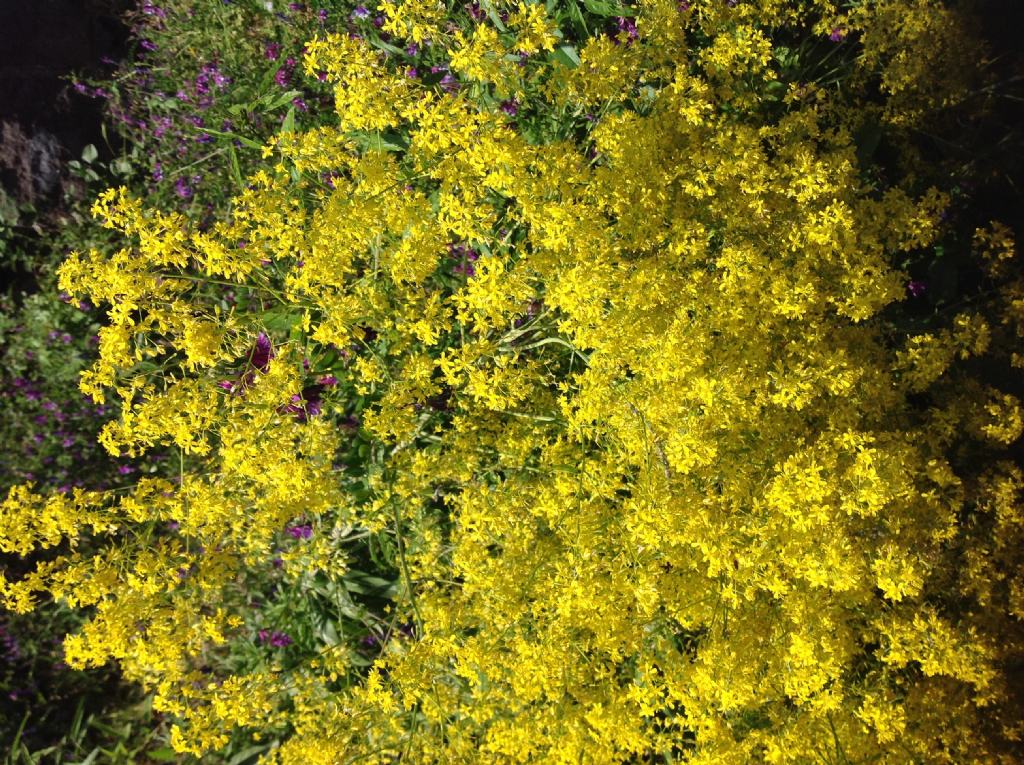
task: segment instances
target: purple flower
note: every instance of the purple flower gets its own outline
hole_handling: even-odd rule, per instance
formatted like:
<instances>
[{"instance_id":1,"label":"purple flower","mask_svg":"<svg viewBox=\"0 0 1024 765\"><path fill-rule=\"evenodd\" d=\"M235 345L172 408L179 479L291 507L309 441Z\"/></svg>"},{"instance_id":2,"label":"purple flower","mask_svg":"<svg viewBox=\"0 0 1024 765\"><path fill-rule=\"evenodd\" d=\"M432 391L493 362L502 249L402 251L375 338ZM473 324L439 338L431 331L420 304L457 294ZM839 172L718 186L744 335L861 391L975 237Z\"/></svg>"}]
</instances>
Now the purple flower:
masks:
<instances>
[{"instance_id":1,"label":"purple flower","mask_svg":"<svg viewBox=\"0 0 1024 765\"><path fill-rule=\"evenodd\" d=\"M249 362L251 366L262 372L266 372L269 366L270 361L273 357L273 351L272 344L267 334L260 332L254 346L249 355Z\"/></svg>"},{"instance_id":2,"label":"purple flower","mask_svg":"<svg viewBox=\"0 0 1024 765\"><path fill-rule=\"evenodd\" d=\"M321 23L325 23L328 19L328 12L326 9L322 9L317 12L318 19Z\"/></svg>"},{"instance_id":3,"label":"purple flower","mask_svg":"<svg viewBox=\"0 0 1024 765\"><path fill-rule=\"evenodd\" d=\"M458 91L460 87L460 84L457 79L453 77L450 73L446 73L440 81L440 85L443 90L448 93L452 93Z\"/></svg>"},{"instance_id":4,"label":"purple flower","mask_svg":"<svg viewBox=\"0 0 1024 765\"><path fill-rule=\"evenodd\" d=\"M291 2L288 6L289 10L293 12L301 12L305 10L305 5L301 3Z\"/></svg>"},{"instance_id":5,"label":"purple flower","mask_svg":"<svg viewBox=\"0 0 1024 765\"><path fill-rule=\"evenodd\" d=\"M266 44L264 52L265 58L272 61L276 61L279 57L283 46L275 42Z\"/></svg>"},{"instance_id":6,"label":"purple flower","mask_svg":"<svg viewBox=\"0 0 1024 765\"><path fill-rule=\"evenodd\" d=\"M118 467L118 473L122 475L129 475L134 472L135 472L135 468L131 466L127 465L122 465Z\"/></svg>"},{"instance_id":7,"label":"purple flower","mask_svg":"<svg viewBox=\"0 0 1024 765\"><path fill-rule=\"evenodd\" d=\"M175 183L175 193L183 199L187 199L193 196L193 191L185 178L181 177Z\"/></svg>"},{"instance_id":8,"label":"purple flower","mask_svg":"<svg viewBox=\"0 0 1024 765\"><path fill-rule=\"evenodd\" d=\"M280 67L276 73L274 79L277 85L283 88L288 86L293 72L287 67Z\"/></svg>"},{"instance_id":9,"label":"purple flower","mask_svg":"<svg viewBox=\"0 0 1024 765\"><path fill-rule=\"evenodd\" d=\"M832 42L841 42L845 38L846 34L846 30L841 27L837 27L832 29L829 38Z\"/></svg>"},{"instance_id":10,"label":"purple flower","mask_svg":"<svg viewBox=\"0 0 1024 765\"><path fill-rule=\"evenodd\" d=\"M313 529L311 525L295 525L287 528L286 531L289 535L296 539L308 539L312 537L313 533Z\"/></svg>"},{"instance_id":11,"label":"purple flower","mask_svg":"<svg viewBox=\"0 0 1024 765\"><path fill-rule=\"evenodd\" d=\"M920 297L926 291L927 287L925 282L917 280L912 280L907 284L907 288L913 297Z\"/></svg>"},{"instance_id":12,"label":"purple flower","mask_svg":"<svg viewBox=\"0 0 1024 765\"><path fill-rule=\"evenodd\" d=\"M350 17L354 20L364 20L370 16L369 10L365 6L359 5L352 12Z\"/></svg>"},{"instance_id":13,"label":"purple flower","mask_svg":"<svg viewBox=\"0 0 1024 765\"><path fill-rule=\"evenodd\" d=\"M147 39L142 39L139 44L142 49L146 51L155 51L159 48L151 41Z\"/></svg>"},{"instance_id":14,"label":"purple flower","mask_svg":"<svg viewBox=\"0 0 1024 765\"><path fill-rule=\"evenodd\" d=\"M379 16L374 17L373 22L372 21L374 27L380 29L385 24L385 18L381 15L377 15Z\"/></svg>"},{"instance_id":15,"label":"purple flower","mask_svg":"<svg viewBox=\"0 0 1024 765\"><path fill-rule=\"evenodd\" d=\"M638 34L635 22L632 18L626 17L616 17L616 23L617 31L620 33L625 32L627 36L627 44L630 44L638 38ZM618 35L616 35L616 43L618 40Z\"/></svg>"},{"instance_id":16,"label":"purple flower","mask_svg":"<svg viewBox=\"0 0 1024 765\"><path fill-rule=\"evenodd\" d=\"M322 401L320 397L321 386L317 385L304 388L301 394L296 394L291 397L291 403L284 407L282 411L295 415L297 421L306 422L309 417L319 416L322 412Z\"/></svg>"},{"instance_id":17,"label":"purple flower","mask_svg":"<svg viewBox=\"0 0 1024 765\"><path fill-rule=\"evenodd\" d=\"M419 75L418 70L414 67L409 67L405 72L405 76L410 79L416 79Z\"/></svg>"},{"instance_id":18,"label":"purple flower","mask_svg":"<svg viewBox=\"0 0 1024 765\"><path fill-rule=\"evenodd\" d=\"M337 385L338 379L333 375L329 374L320 377L317 382L321 385L329 387Z\"/></svg>"},{"instance_id":19,"label":"purple flower","mask_svg":"<svg viewBox=\"0 0 1024 765\"><path fill-rule=\"evenodd\" d=\"M300 97L295 97L292 101L293 106L298 110L302 112L308 111L308 106L304 100Z\"/></svg>"},{"instance_id":20,"label":"purple flower","mask_svg":"<svg viewBox=\"0 0 1024 765\"><path fill-rule=\"evenodd\" d=\"M173 123L171 117L156 117L154 121L153 133L156 138L160 138L171 128Z\"/></svg>"},{"instance_id":21,"label":"purple flower","mask_svg":"<svg viewBox=\"0 0 1024 765\"><path fill-rule=\"evenodd\" d=\"M410 43L406 49L406 54L411 57L415 57L419 51L419 46L415 43Z\"/></svg>"},{"instance_id":22,"label":"purple flower","mask_svg":"<svg viewBox=\"0 0 1024 765\"><path fill-rule=\"evenodd\" d=\"M509 116L514 117L518 114L519 104L516 99L511 99L502 102L500 106L501 111L502 111Z\"/></svg>"},{"instance_id":23,"label":"purple flower","mask_svg":"<svg viewBox=\"0 0 1024 765\"><path fill-rule=\"evenodd\" d=\"M264 644L268 644L272 647L286 647L293 642L290 636L283 632L277 631L272 631L265 629L258 630L258 641Z\"/></svg>"}]
</instances>

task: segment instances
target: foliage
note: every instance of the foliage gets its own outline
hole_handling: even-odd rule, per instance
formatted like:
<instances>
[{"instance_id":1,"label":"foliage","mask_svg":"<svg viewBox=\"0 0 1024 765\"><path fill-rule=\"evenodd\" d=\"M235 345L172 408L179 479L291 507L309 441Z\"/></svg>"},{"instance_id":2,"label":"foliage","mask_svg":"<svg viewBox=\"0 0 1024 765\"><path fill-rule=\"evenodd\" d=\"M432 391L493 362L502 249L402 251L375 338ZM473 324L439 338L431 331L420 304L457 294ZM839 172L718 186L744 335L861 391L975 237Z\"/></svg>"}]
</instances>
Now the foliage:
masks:
<instances>
[{"instance_id":1,"label":"foliage","mask_svg":"<svg viewBox=\"0 0 1024 765\"><path fill-rule=\"evenodd\" d=\"M135 458L162 447L178 453L177 477L143 477L128 490L43 494L31 485L14 487L0 511L0 551L67 550L0 586L9 609L26 613L43 593L91 615L64 643L69 665L88 668L116 660L127 678L154 692L154 708L174 717L173 748L191 754L248 749L268 763L507 761L582 762L1013 762L1020 758L1021 700L1011 674L1022 658L1021 470L1010 458L1024 428L1019 399L978 374L978 364L1018 370L1023 303L1012 231L997 221L976 230L957 257L973 263L988 299L938 300L925 321L915 316L912 274L950 231L951 194L916 167L914 130L986 87L983 47L960 12L934 0L789 0L473 5L461 10L413 0L382 3L380 33L327 34L306 45L306 73L334 85L336 123L303 131L285 123L221 219L197 221L114 188L99 196L93 214L124 239L117 252L74 253L61 268L61 288L109 308L96 362L80 383L97 402L114 393L122 412L99 436L111 456Z\"/></svg>"}]
</instances>

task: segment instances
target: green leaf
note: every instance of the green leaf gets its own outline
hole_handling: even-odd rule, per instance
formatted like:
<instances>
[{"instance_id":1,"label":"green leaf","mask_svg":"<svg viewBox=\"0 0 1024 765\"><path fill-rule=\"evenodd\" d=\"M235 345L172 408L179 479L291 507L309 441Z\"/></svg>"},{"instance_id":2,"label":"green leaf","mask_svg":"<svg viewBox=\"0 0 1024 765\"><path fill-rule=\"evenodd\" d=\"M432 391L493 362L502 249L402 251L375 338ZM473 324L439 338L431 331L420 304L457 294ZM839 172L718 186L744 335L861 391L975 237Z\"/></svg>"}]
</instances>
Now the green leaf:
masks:
<instances>
[{"instance_id":1,"label":"green leaf","mask_svg":"<svg viewBox=\"0 0 1024 765\"><path fill-rule=\"evenodd\" d=\"M78 702L70 730L70 737L74 740L81 738L82 724L84 717L84 710L85 698L83 695Z\"/></svg>"},{"instance_id":2,"label":"green leaf","mask_svg":"<svg viewBox=\"0 0 1024 765\"><path fill-rule=\"evenodd\" d=\"M342 578L346 589L357 594L370 595L386 598L394 597L398 592L397 582L356 571L351 571Z\"/></svg>"},{"instance_id":3,"label":"green leaf","mask_svg":"<svg viewBox=\"0 0 1024 765\"><path fill-rule=\"evenodd\" d=\"M374 47L387 52L391 54L403 57L406 55L405 51L398 47L383 41L378 38L374 38L369 41Z\"/></svg>"},{"instance_id":4,"label":"green leaf","mask_svg":"<svg viewBox=\"0 0 1024 765\"><path fill-rule=\"evenodd\" d=\"M101 751L100 747L95 747L88 755L85 759L74 763L70 763L67 765L93 765Z\"/></svg>"},{"instance_id":5,"label":"green leaf","mask_svg":"<svg viewBox=\"0 0 1024 765\"><path fill-rule=\"evenodd\" d=\"M82 158L86 163L90 163L96 160L98 156L98 149L92 144L87 144L82 151Z\"/></svg>"},{"instance_id":6,"label":"green leaf","mask_svg":"<svg viewBox=\"0 0 1024 765\"><path fill-rule=\"evenodd\" d=\"M111 164L111 166L115 173L126 177L132 175L132 164L125 158L121 157L114 160Z\"/></svg>"},{"instance_id":7,"label":"green leaf","mask_svg":"<svg viewBox=\"0 0 1024 765\"><path fill-rule=\"evenodd\" d=\"M590 35L590 31L579 5L575 0L570 0L568 7L568 16L580 27L584 34L588 36Z\"/></svg>"},{"instance_id":8,"label":"green leaf","mask_svg":"<svg viewBox=\"0 0 1024 765\"><path fill-rule=\"evenodd\" d=\"M568 44L560 46L549 54L549 58L571 68L577 68L580 64L580 59L575 47Z\"/></svg>"},{"instance_id":9,"label":"green leaf","mask_svg":"<svg viewBox=\"0 0 1024 765\"><path fill-rule=\"evenodd\" d=\"M616 17L635 16L636 14L634 10L620 6L607 0L584 0L584 7L590 12L596 15L606 17Z\"/></svg>"},{"instance_id":10,"label":"green leaf","mask_svg":"<svg viewBox=\"0 0 1024 765\"><path fill-rule=\"evenodd\" d=\"M480 0L480 4L487 14L491 21L498 30L503 33L508 31L501 18L495 9L492 3L487 0Z\"/></svg>"},{"instance_id":11,"label":"green leaf","mask_svg":"<svg viewBox=\"0 0 1024 765\"><path fill-rule=\"evenodd\" d=\"M269 744L260 744L251 746L239 752L228 761L228 765L240 765L264 752L269 748Z\"/></svg>"},{"instance_id":12,"label":"green leaf","mask_svg":"<svg viewBox=\"0 0 1024 765\"><path fill-rule=\"evenodd\" d=\"M244 145L250 148L260 150L263 148L263 144L235 133L219 131L208 128L202 128L202 131L209 134L220 137L224 137L235 140L239 140Z\"/></svg>"},{"instance_id":13,"label":"green leaf","mask_svg":"<svg viewBox=\"0 0 1024 765\"><path fill-rule=\"evenodd\" d=\"M295 98L302 95L301 91L295 90L289 90L275 99L272 94L265 95L263 102L267 111L273 111L291 101Z\"/></svg>"},{"instance_id":14,"label":"green leaf","mask_svg":"<svg viewBox=\"0 0 1024 765\"><path fill-rule=\"evenodd\" d=\"M179 754L172 748L168 746L165 746L151 751L146 754L151 759L161 762L168 762L173 761L179 758Z\"/></svg>"},{"instance_id":15,"label":"green leaf","mask_svg":"<svg viewBox=\"0 0 1024 765\"><path fill-rule=\"evenodd\" d=\"M244 183L241 172L238 157L234 145L230 144L228 146L228 151L230 171L233 179L240 188L244 186Z\"/></svg>"},{"instance_id":16,"label":"green leaf","mask_svg":"<svg viewBox=\"0 0 1024 765\"><path fill-rule=\"evenodd\" d=\"M280 332L290 332L292 328L301 323L303 317L301 313L297 312L290 312L282 310L271 310L264 314L264 322L267 328L273 331Z\"/></svg>"},{"instance_id":17,"label":"green leaf","mask_svg":"<svg viewBox=\"0 0 1024 765\"><path fill-rule=\"evenodd\" d=\"M374 151L395 152L407 150L409 143L406 137L394 132L381 132L353 131L348 134L349 138L354 141L362 151Z\"/></svg>"},{"instance_id":18,"label":"green leaf","mask_svg":"<svg viewBox=\"0 0 1024 765\"><path fill-rule=\"evenodd\" d=\"M282 132L290 133L295 131L295 107L294 105L289 108L282 125Z\"/></svg>"},{"instance_id":19,"label":"green leaf","mask_svg":"<svg viewBox=\"0 0 1024 765\"><path fill-rule=\"evenodd\" d=\"M327 645L338 645L341 641L334 622L330 620L326 620L321 628L319 637L321 642Z\"/></svg>"}]
</instances>

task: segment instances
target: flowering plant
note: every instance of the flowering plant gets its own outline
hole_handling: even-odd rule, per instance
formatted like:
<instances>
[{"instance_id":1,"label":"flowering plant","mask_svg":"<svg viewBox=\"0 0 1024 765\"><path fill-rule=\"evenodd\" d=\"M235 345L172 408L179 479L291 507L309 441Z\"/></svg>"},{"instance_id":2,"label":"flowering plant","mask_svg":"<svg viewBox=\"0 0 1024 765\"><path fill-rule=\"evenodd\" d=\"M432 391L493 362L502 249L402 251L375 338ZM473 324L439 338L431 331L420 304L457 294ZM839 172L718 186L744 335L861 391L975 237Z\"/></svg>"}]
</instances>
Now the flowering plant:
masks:
<instances>
[{"instance_id":1,"label":"flowering plant","mask_svg":"<svg viewBox=\"0 0 1024 765\"><path fill-rule=\"evenodd\" d=\"M442 6L414 0L381 4L381 38L330 33L307 44L304 67L334 86L336 125L277 134L224 219L201 228L115 188L99 197L93 213L125 239L120 252L75 254L61 268L61 287L109 307L97 363L81 377L89 395L118 394L123 413L100 437L110 453L140 455L161 444L182 457L178 480L141 479L130 492L45 496L17 486L0 510L0 550L26 551L89 535L109 542L90 558L69 553L1 586L9 608L27 611L40 591L96 612L65 644L69 664L86 667L117 659L126 675L155 691L154 706L176 717L173 747L197 755L224 747L243 730L268 746L265 763L540 761L595 762L1011 761L1023 720L1009 671L1021 654L1020 497L1024 475L1006 456L1024 429L1018 398L979 381L961 361L986 355L1016 365L1023 285L1008 273L1013 233L997 225L978 232L974 257L987 261L1002 298L989 315L961 310L931 332L901 332L884 314L907 296L909 275L896 264L939 238L950 194L907 176L875 177L859 139L869 117L898 135L927 112L961 99L963 80L906 64L916 54L961 56L956 17L939 2L743 2L644 0L629 8L600 3L551 11L539 4L472 5L456 24ZM301 635L253 618L254 575L271 565L279 578L266 612L309 616ZM821 52L792 64L791 35L862 48L842 60L844 89L824 87L833 66ZM410 78L408 59L429 44L436 72ZM243 299L228 305L218 295L225 282Z\"/></svg>"}]
</instances>

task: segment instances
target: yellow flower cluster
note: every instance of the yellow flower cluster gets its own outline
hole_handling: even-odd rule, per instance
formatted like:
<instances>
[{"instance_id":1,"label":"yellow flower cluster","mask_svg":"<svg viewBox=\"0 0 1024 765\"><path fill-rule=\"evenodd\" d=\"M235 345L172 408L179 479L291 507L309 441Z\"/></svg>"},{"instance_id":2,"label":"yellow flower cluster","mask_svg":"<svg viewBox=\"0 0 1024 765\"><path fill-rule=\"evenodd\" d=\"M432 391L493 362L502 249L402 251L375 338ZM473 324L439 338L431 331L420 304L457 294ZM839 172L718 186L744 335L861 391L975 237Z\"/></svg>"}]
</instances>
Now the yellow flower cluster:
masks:
<instances>
[{"instance_id":1,"label":"yellow flower cluster","mask_svg":"<svg viewBox=\"0 0 1024 765\"><path fill-rule=\"evenodd\" d=\"M62 288L111 305L97 365L82 382L95 397L113 387L124 401L124 416L102 436L111 451L132 453L163 443L190 457L177 482L143 482L129 495L45 499L18 488L0 509L0 550L24 552L84 533L124 532L89 558L71 553L0 589L9 605L24 610L41 590L97 610L80 635L68 638L68 659L79 667L115 659L181 721L173 745L194 754L223 746L236 727L278 740L266 764L425 762L1011 763L1022 720L1010 669L1022 660L1024 475L1002 460L977 476L961 457L971 436L990 457L1021 436L1024 418L1014 396L965 383L956 361L988 352L993 330L982 316L964 314L939 333L892 338L879 315L904 294L896 256L934 241L946 198L937 190L868 185L852 138L858 94L792 96L772 120L758 106L779 78L772 33L784 24L837 18L834 2L805 0L639 0L636 39L595 37L582 46L575 68L556 55L522 68L513 52L550 52L556 37L540 5L520 5L508 19L511 37L484 20L472 35L444 35L438 7L421 1L384 5L392 34L449 48L453 70L505 96L530 93L532 110L576 121L575 136L525 137L481 90L435 88L409 81L365 42L335 35L309 44L306 66L337 82L338 128L284 136L266 152L279 161L237 199L233 220L201 235L117 191L104 195L96 210L132 242L112 258L74 256L62 269ZM390 537L402 565L393 619L412 624L412 637L389 640L361 675L336 641L288 669L270 662L212 680L218 657L247 640L244 571L265 565L285 524L315 518L320 546L284 561L296 588L310 573L339 584L352 528ZM883 82L900 122L914 119L922 103L901 107L897 98L934 74L906 62L929 32L953 23L942 2L869 0L847 22L864 35L865 66L895 62ZM365 480L354 482L333 465L344 438L327 393L314 412L311 376L327 369L364 402L363 427L373 440ZM215 312L206 288L223 278L248 291L264 310ZM978 240L999 264L1012 257L1012 235L998 226ZM1024 327L1020 286L1005 305L1010 328ZM407 149L383 145L384 128L407 136Z\"/></svg>"}]
</instances>

